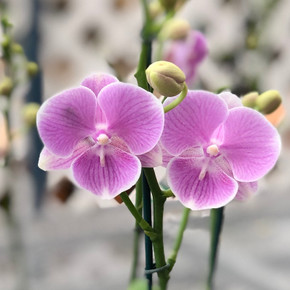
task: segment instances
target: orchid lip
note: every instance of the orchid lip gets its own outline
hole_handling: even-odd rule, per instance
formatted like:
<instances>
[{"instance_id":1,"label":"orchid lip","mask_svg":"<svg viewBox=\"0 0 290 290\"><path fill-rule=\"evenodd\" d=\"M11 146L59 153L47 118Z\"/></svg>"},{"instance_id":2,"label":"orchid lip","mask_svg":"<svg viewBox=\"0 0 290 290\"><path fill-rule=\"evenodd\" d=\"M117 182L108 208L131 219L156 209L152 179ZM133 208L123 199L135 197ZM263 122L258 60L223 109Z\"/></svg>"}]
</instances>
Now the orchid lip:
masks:
<instances>
[{"instance_id":1,"label":"orchid lip","mask_svg":"<svg viewBox=\"0 0 290 290\"><path fill-rule=\"evenodd\" d=\"M212 157L216 157L220 154L219 149L219 148L216 144L212 144L207 147L206 150L205 150L207 154L206 155L204 158L204 163L201 169L199 176L199 180L203 180L207 172L210 161Z\"/></svg>"}]
</instances>

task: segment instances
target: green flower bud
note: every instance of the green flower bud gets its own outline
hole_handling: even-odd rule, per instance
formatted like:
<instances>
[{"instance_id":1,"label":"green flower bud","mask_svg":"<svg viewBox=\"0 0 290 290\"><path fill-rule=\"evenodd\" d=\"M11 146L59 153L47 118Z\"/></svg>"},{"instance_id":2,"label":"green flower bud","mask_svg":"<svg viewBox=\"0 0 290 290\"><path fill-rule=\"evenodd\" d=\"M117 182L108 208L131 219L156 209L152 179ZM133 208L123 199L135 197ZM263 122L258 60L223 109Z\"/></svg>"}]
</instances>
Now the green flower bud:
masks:
<instances>
[{"instance_id":1,"label":"green flower bud","mask_svg":"<svg viewBox=\"0 0 290 290\"><path fill-rule=\"evenodd\" d=\"M146 72L146 76L147 80L151 87L165 97L169 97L178 95L183 89L185 85L185 75L181 69L173 63L165 61L157 61L152 64L147 68Z\"/></svg>"},{"instance_id":2,"label":"green flower bud","mask_svg":"<svg viewBox=\"0 0 290 290\"><path fill-rule=\"evenodd\" d=\"M153 1L155 2L150 2L149 5L149 13L151 18L154 19L160 15L164 10L162 5L157 1Z\"/></svg>"},{"instance_id":3,"label":"green flower bud","mask_svg":"<svg viewBox=\"0 0 290 290\"><path fill-rule=\"evenodd\" d=\"M34 62L28 62L26 68L28 76L31 77L35 76L38 72L38 65Z\"/></svg>"},{"instance_id":4,"label":"green flower bud","mask_svg":"<svg viewBox=\"0 0 290 290\"><path fill-rule=\"evenodd\" d=\"M13 43L12 46L12 52L16 54L22 54L23 52L23 48L20 44L16 43Z\"/></svg>"},{"instance_id":5,"label":"green flower bud","mask_svg":"<svg viewBox=\"0 0 290 290\"><path fill-rule=\"evenodd\" d=\"M168 10L173 10L175 7L177 0L159 0L159 1L161 4L165 9L165 10L170 11Z\"/></svg>"},{"instance_id":6,"label":"green flower bud","mask_svg":"<svg viewBox=\"0 0 290 290\"><path fill-rule=\"evenodd\" d=\"M13 27L12 23L8 20L7 16L2 16L1 19L1 25L5 28L9 28Z\"/></svg>"},{"instance_id":7,"label":"green flower bud","mask_svg":"<svg viewBox=\"0 0 290 290\"><path fill-rule=\"evenodd\" d=\"M3 77L5 78L1 81L0 86L0 95L9 96L11 93L13 89L13 83L11 79L12 78L7 77Z\"/></svg>"},{"instance_id":8,"label":"green flower bud","mask_svg":"<svg viewBox=\"0 0 290 290\"><path fill-rule=\"evenodd\" d=\"M168 21L167 21L160 33L160 38L163 40L170 39L175 40L182 39L186 38L191 29L189 24L188 21L181 19L172 19Z\"/></svg>"},{"instance_id":9,"label":"green flower bud","mask_svg":"<svg viewBox=\"0 0 290 290\"><path fill-rule=\"evenodd\" d=\"M11 38L7 35L3 35L3 39L1 43L2 46L4 50L10 49L9 48L11 44Z\"/></svg>"},{"instance_id":10,"label":"green flower bud","mask_svg":"<svg viewBox=\"0 0 290 290\"><path fill-rule=\"evenodd\" d=\"M36 122L36 116L40 106L38 103L30 102L32 103L29 103L25 104L22 110L22 115L25 123L30 127L31 127L35 126Z\"/></svg>"},{"instance_id":11,"label":"green flower bud","mask_svg":"<svg viewBox=\"0 0 290 290\"><path fill-rule=\"evenodd\" d=\"M259 96L256 100L256 109L262 113L265 114L269 114L275 111L280 105L282 101L282 100L281 96L279 92L275 90L269 90L259 95Z\"/></svg>"},{"instance_id":12,"label":"green flower bud","mask_svg":"<svg viewBox=\"0 0 290 290\"><path fill-rule=\"evenodd\" d=\"M256 99L257 99L259 95L258 92L251 92L245 95L241 98L242 104L246 107L255 108L256 106Z\"/></svg>"}]
</instances>

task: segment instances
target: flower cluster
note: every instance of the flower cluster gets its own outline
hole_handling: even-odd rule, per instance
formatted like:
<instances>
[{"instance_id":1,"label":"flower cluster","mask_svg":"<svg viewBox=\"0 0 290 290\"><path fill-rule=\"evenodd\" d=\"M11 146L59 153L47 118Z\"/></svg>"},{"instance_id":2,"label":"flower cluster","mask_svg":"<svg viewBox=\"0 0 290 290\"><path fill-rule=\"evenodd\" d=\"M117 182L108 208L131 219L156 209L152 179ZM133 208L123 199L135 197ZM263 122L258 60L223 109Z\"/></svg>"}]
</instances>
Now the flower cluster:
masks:
<instances>
[{"instance_id":1,"label":"flower cluster","mask_svg":"<svg viewBox=\"0 0 290 290\"><path fill-rule=\"evenodd\" d=\"M42 106L37 117L38 130L45 146L40 156L39 165L44 170L71 168L76 182L82 187L104 198L112 198L133 186L140 176L141 162L143 167L155 166L162 162L167 166L168 185L183 205L192 209L205 209L221 207L235 198L242 199L250 192L256 190L257 185L256 181L266 174L274 165L280 152L280 138L275 128L257 111L243 106L239 98L229 92L224 92L218 95L204 91L189 91L187 97L175 108L164 115L162 104L150 93L136 86L119 82L113 76L103 74L90 76L83 81L80 87L67 90L47 100ZM175 98L165 100L164 107L173 102Z\"/></svg>"},{"instance_id":2,"label":"flower cluster","mask_svg":"<svg viewBox=\"0 0 290 290\"><path fill-rule=\"evenodd\" d=\"M173 156L167 166L167 178L171 189L184 205L192 209L205 209L221 207L236 197L241 200L250 191L255 191L257 186L256 181L265 175L275 164L279 155L281 145L279 136L275 128L266 120L264 116L254 110L243 107L238 97L228 92L222 93L218 95L203 91L190 91L184 101L177 107L165 115L165 125L161 141L164 148Z\"/></svg>"},{"instance_id":3,"label":"flower cluster","mask_svg":"<svg viewBox=\"0 0 290 290\"><path fill-rule=\"evenodd\" d=\"M45 146L40 156L39 167L45 170L72 168L73 175L77 183L82 187L104 198L112 198L133 186L138 180L141 170L141 164L136 155L144 154L154 147L162 134L164 119L162 104L150 93L138 87L132 85L121 83L114 77L106 74L88 76L79 87L67 90L47 100L42 106L38 113L37 124L40 136Z\"/></svg>"}]
</instances>

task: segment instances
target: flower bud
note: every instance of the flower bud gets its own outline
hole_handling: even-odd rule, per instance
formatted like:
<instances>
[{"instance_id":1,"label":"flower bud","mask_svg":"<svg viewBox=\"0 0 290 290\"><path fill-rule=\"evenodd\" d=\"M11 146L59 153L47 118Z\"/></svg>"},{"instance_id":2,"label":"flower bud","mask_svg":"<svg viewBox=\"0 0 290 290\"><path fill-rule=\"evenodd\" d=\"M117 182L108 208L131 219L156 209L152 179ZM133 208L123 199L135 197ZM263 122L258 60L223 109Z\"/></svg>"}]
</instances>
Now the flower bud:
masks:
<instances>
[{"instance_id":1,"label":"flower bud","mask_svg":"<svg viewBox=\"0 0 290 290\"><path fill-rule=\"evenodd\" d=\"M29 127L31 127L35 126L36 122L36 116L40 106L38 103L30 102L32 103L27 103L23 108L22 113L24 121Z\"/></svg>"},{"instance_id":2,"label":"flower bud","mask_svg":"<svg viewBox=\"0 0 290 290\"><path fill-rule=\"evenodd\" d=\"M185 83L185 75L181 69L173 63L165 61L157 61L149 66L146 71L147 80L151 87L162 95L166 97L176 96L183 90Z\"/></svg>"},{"instance_id":3,"label":"flower bud","mask_svg":"<svg viewBox=\"0 0 290 290\"><path fill-rule=\"evenodd\" d=\"M175 7L177 0L159 0L159 1L161 4L165 9L165 10L170 11L168 10L173 10Z\"/></svg>"},{"instance_id":4,"label":"flower bud","mask_svg":"<svg viewBox=\"0 0 290 290\"><path fill-rule=\"evenodd\" d=\"M23 52L23 48L20 44L16 43L13 43L12 46L12 52L16 54L22 54Z\"/></svg>"},{"instance_id":5,"label":"flower bud","mask_svg":"<svg viewBox=\"0 0 290 290\"><path fill-rule=\"evenodd\" d=\"M34 62L28 62L26 68L28 76L31 77L35 76L38 72L38 65Z\"/></svg>"},{"instance_id":6,"label":"flower bud","mask_svg":"<svg viewBox=\"0 0 290 290\"><path fill-rule=\"evenodd\" d=\"M149 3L149 13L151 18L154 19L160 15L163 11L163 8L159 1L154 1Z\"/></svg>"},{"instance_id":7,"label":"flower bud","mask_svg":"<svg viewBox=\"0 0 290 290\"><path fill-rule=\"evenodd\" d=\"M1 43L3 49L5 50L9 49L9 48L11 44L11 40L9 36L7 35L3 35L3 39Z\"/></svg>"},{"instance_id":8,"label":"flower bud","mask_svg":"<svg viewBox=\"0 0 290 290\"><path fill-rule=\"evenodd\" d=\"M7 77L3 77L5 78L1 81L0 86L0 95L9 96L11 94L13 87L13 83L11 79L12 78Z\"/></svg>"},{"instance_id":9,"label":"flower bud","mask_svg":"<svg viewBox=\"0 0 290 290\"><path fill-rule=\"evenodd\" d=\"M241 100L242 100L242 104L246 107L255 108L256 106L256 99L257 99L259 95L258 92L251 92L243 96Z\"/></svg>"},{"instance_id":10,"label":"flower bud","mask_svg":"<svg viewBox=\"0 0 290 290\"><path fill-rule=\"evenodd\" d=\"M187 37L190 31L190 25L188 22L188 21L181 19L172 19L168 21L167 21L160 33L160 36L162 40L170 39L175 40L183 39Z\"/></svg>"},{"instance_id":11,"label":"flower bud","mask_svg":"<svg viewBox=\"0 0 290 290\"><path fill-rule=\"evenodd\" d=\"M281 96L279 92L275 90L269 90L259 95L259 96L256 100L256 106L257 110L264 114L269 114L275 111L279 106L281 104L282 100Z\"/></svg>"}]
</instances>

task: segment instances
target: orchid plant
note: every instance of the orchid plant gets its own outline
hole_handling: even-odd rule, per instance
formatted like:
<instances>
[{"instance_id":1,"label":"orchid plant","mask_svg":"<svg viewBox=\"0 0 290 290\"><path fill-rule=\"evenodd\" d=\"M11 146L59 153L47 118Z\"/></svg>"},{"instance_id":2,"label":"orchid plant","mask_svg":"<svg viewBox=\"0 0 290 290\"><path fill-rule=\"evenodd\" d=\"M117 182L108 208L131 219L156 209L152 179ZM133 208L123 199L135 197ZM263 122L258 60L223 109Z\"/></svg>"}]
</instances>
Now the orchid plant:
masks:
<instances>
[{"instance_id":1,"label":"orchid plant","mask_svg":"<svg viewBox=\"0 0 290 290\"><path fill-rule=\"evenodd\" d=\"M279 157L281 144L278 132L263 115L256 110L244 106L239 97L227 91L216 93L199 90L188 90L186 83L191 81L196 73L197 66L207 53L205 38L200 32L191 32L183 39L174 44L167 59L180 66L179 68L169 62L158 62L151 65L151 44L168 20L172 18L180 1L160 1L168 17L158 26L155 19L150 13L147 2L143 1L146 18L143 30L143 43L136 78L139 86L120 82L112 75L102 73L90 75L84 79L80 86L62 92L44 102L37 115L37 125L39 134L44 144L39 161L39 167L44 170L71 169L76 184L101 198L112 199L119 195L146 236L146 286L137 283L137 277L133 274L130 289L152 289L152 274L157 273L159 280L158 287L162 290L166 289L170 275L175 263L189 215L191 210L212 209L212 229L211 258L208 285L208 289L212 289L212 282L223 215L222 208L234 199L243 199L257 189L257 181L271 170ZM165 201L173 195L185 208L172 253L166 258L163 237L163 215ZM160 165L166 166L169 189L161 188L153 168ZM127 192L136 186L136 205L133 204ZM165 98L158 99L152 92L152 88ZM151 215L151 200L153 211ZM151 253L153 248L154 260Z\"/></svg>"}]
</instances>

